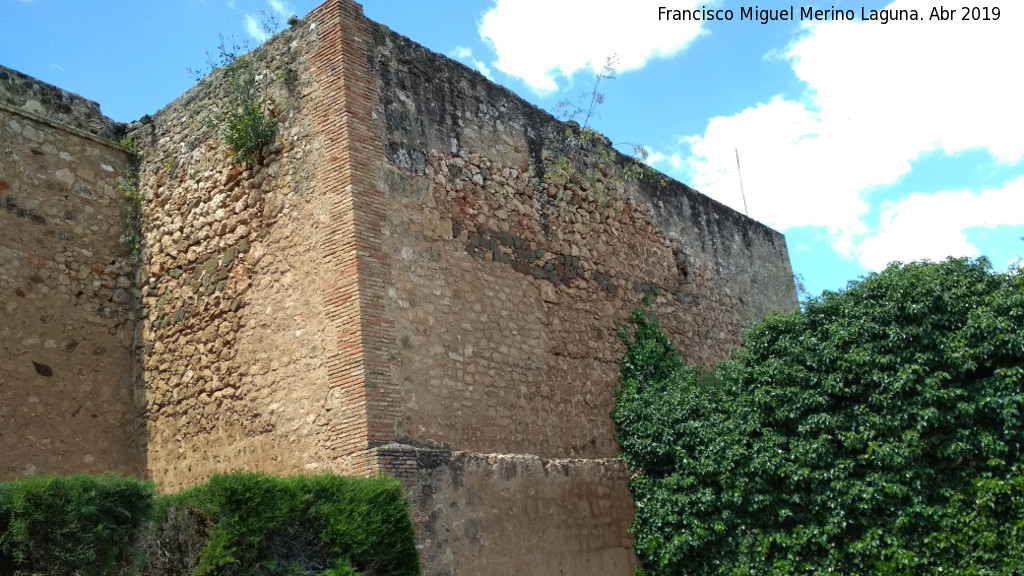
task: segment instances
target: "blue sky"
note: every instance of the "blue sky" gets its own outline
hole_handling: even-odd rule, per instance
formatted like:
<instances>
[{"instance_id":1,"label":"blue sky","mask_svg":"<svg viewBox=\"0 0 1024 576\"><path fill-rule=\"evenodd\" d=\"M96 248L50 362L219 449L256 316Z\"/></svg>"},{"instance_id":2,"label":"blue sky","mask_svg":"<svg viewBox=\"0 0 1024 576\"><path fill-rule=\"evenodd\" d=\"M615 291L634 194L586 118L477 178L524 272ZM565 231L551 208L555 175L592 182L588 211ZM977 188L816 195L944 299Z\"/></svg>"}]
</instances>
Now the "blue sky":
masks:
<instances>
[{"instance_id":1,"label":"blue sky","mask_svg":"<svg viewBox=\"0 0 1024 576\"><path fill-rule=\"evenodd\" d=\"M651 0L365 0L364 11L370 17L436 51L460 60L546 110L591 90L596 67L614 55L620 64L616 77L600 86L606 98L592 124L614 142L644 144L654 166L742 212L745 208L735 163L738 149L748 214L785 233L794 267L812 294L835 289L894 260L942 259L949 255L988 256L998 270L1024 256L1024 97L1019 68L1024 49L1024 11L1005 3L998 20L965 21L959 5L955 21L928 20L933 4L916 1L836 1L816 7L854 10L854 22L740 21L740 3ZM164 1L0 0L0 63L100 102L104 114L126 122L163 107L192 85L186 68L201 66L221 35L259 43L259 10L275 15L283 27L289 13L303 16L319 3L315 0L194 0ZM695 22L657 21L658 5L678 9L733 9L733 21ZM923 21L864 22L860 14L880 10L918 10ZM762 2L758 7L776 9L809 5Z\"/></svg>"}]
</instances>

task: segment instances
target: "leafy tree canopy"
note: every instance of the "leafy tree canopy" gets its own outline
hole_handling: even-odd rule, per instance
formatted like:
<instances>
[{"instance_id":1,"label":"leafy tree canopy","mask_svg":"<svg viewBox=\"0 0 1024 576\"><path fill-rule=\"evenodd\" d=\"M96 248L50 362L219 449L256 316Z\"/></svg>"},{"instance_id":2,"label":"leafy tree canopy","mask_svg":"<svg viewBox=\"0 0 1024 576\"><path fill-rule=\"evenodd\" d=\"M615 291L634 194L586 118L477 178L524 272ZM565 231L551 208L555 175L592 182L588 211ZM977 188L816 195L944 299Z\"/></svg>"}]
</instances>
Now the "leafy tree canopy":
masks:
<instances>
[{"instance_id":1,"label":"leafy tree canopy","mask_svg":"<svg viewBox=\"0 0 1024 576\"><path fill-rule=\"evenodd\" d=\"M706 377L684 363L646 310L634 313L632 331L619 327L628 350L621 364L621 387L614 417L624 457L635 473L632 487L637 507L634 528L637 551L651 575L720 574L1024 574L1024 273L994 273L986 260L951 259L941 263L895 264L836 293L828 292L806 303L802 312L766 318L748 331L744 348Z\"/></svg>"}]
</instances>

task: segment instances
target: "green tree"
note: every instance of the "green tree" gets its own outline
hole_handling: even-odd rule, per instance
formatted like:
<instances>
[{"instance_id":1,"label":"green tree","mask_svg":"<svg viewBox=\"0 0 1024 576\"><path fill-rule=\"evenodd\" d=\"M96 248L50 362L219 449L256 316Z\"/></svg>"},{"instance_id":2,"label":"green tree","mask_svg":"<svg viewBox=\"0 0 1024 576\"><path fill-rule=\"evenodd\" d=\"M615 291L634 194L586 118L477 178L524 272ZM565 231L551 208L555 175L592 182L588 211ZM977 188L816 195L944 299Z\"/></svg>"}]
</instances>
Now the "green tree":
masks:
<instances>
[{"instance_id":1,"label":"green tree","mask_svg":"<svg viewBox=\"0 0 1024 576\"><path fill-rule=\"evenodd\" d=\"M647 311L635 312L632 332L619 328L628 349L621 365L622 384L614 417L625 459L635 472L631 486L637 506L634 528L637 551L650 575L712 574L1024 574L1024 273L994 273L986 260L951 259L941 263L895 264L837 293L828 292L807 302L802 312L767 318L749 330L742 350L706 377L684 364Z\"/></svg>"}]
</instances>

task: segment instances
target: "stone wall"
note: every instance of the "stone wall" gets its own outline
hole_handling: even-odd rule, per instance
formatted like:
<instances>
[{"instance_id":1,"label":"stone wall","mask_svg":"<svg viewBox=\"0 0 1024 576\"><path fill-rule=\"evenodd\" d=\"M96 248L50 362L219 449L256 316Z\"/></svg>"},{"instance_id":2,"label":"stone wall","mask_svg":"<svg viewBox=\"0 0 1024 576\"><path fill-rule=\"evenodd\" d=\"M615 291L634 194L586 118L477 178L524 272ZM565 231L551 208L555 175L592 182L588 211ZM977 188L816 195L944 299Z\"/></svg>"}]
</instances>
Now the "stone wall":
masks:
<instances>
[{"instance_id":1,"label":"stone wall","mask_svg":"<svg viewBox=\"0 0 1024 576\"><path fill-rule=\"evenodd\" d=\"M602 460L548 460L526 455L485 455L461 452L419 451L415 488L411 489L414 520L422 533L420 555L427 574L506 574L584 576L605 575L629 576L636 561L632 548L632 538L627 534L633 515L632 501L627 487L628 471L621 462Z\"/></svg>"},{"instance_id":2,"label":"stone wall","mask_svg":"<svg viewBox=\"0 0 1024 576\"><path fill-rule=\"evenodd\" d=\"M566 140L572 130L474 71L425 49L379 25L372 25L372 41L366 51L378 88L373 117L385 149L377 185L387 193L387 221L383 224L384 262L389 265L386 307L397 340L391 378L404 404L393 425L397 438L410 444L476 452L526 453L549 457L610 458L617 453L610 417L622 348L615 329L653 288L659 291L653 309L688 362L705 367L724 358L740 345L743 328L768 313L796 309L796 297L784 238L780 234L653 171L639 169L598 135L575 147Z\"/></svg>"},{"instance_id":3,"label":"stone wall","mask_svg":"<svg viewBox=\"0 0 1024 576\"><path fill-rule=\"evenodd\" d=\"M7 149L0 161L0 287L5 295L0 350L12 360L0 367L0 449L15 456L5 472L130 470L134 465L166 490L177 490L224 471L390 473L402 479L409 492L426 574L629 574L636 561L627 532L633 511L610 417L622 352L615 328L655 289L654 310L688 362L707 367L739 346L742 328L763 315L797 305L783 236L619 154L601 137L561 123L478 74L368 20L352 0L330 0L249 56L270 99L279 134L250 167L233 162L216 126L229 97L224 69L213 72L175 102L127 129L143 149L138 186L143 195L142 261L134 273L120 242L123 202L109 184L129 163L125 151L104 141L119 129L81 101L0 68L0 126ZM52 435L55 414L88 419L65 438ZM7 423L25 423L30 444Z\"/></svg>"},{"instance_id":4,"label":"stone wall","mask_svg":"<svg viewBox=\"0 0 1024 576\"><path fill-rule=\"evenodd\" d=\"M653 306L689 361L708 366L739 345L741 328L761 315L796 305L784 240L779 234L658 175L631 176L636 167L598 140L577 151L566 145L566 127L484 78L365 19L357 4L337 0L326 3L257 53L280 125L280 136L251 169L234 165L210 122L226 99L222 72L217 72L132 132L143 145L142 189L146 195L146 264L142 278L145 410L149 474L170 490L193 483L215 472L240 469L287 473L315 470L362 473L386 471L403 479L411 496L426 574L469 574L514 564L524 573L626 574L636 562L626 532L633 515L610 421L621 346L614 329L652 288L660 291ZM580 177L558 179L551 166L578 152Z\"/></svg>"},{"instance_id":5,"label":"stone wall","mask_svg":"<svg viewBox=\"0 0 1024 576\"><path fill-rule=\"evenodd\" d=\"M320 144L312 138L313 98L309 53L316 44L316 31L301 25L280 34L254 54L262 85L268 88L280 134L251 167L233 162L216 125L228 97L224 69L215 71L170 105L130 129L144 150L140 188L146 198L144 228L146 259L142 274L144 414L148 449L147 471L164 489L175 490L204 480L212 473L250 469L279 474L339 470L331 440L332 423L346 403L328 387L330 357L338 348L325 307L321 249L329 223L329 205L317 192L316 168Z\"/></svg>"},{"instance_id":6,"label":"stone wall","mask_svg":"<svg viewBox=\"0 0 1024 576\"><path fill-rule=\"evenodd\" d=\"M626 472L612 458L617 452L610 417L622 348L615 329L652 289L659 292L653 307L689 362L707 367L739 346L743 327L770 312L795 309L796 297L783 236L663 176L638 168L598 138L576 149L566 142L568 127L468 69L365 19L351 2L328 2L310 16L320 28L314 68L332 70L318 85L323 94L342 93L319 118L339 152L336 180L317 180L324 194L337 194L343 231L325 259L343 264L357 280L334 293L350 329L343 333L363 362L339 371L352 407L346 452L369 447L368 461L406 481L428 574L518 573L628 574L636 563L626 531L632 519ZM575 173L560 178L556 166L573 156Z\"/></svg>"},{"instance_id":7,"label":"stone wall","mask_svg":"<svg viewBox=\"0 0 1024 576\"><path fill-rule=\"evenodd\" d=\"M132 309L134 298L132 266L120 237L125 230L124 201L114 182L128 167L129 154L109 139L117 137L117 125L101 115L97 104L0 66L0 424L0 480L31 474L135 472L137 464Z\"/></svg>"}]
</instances>

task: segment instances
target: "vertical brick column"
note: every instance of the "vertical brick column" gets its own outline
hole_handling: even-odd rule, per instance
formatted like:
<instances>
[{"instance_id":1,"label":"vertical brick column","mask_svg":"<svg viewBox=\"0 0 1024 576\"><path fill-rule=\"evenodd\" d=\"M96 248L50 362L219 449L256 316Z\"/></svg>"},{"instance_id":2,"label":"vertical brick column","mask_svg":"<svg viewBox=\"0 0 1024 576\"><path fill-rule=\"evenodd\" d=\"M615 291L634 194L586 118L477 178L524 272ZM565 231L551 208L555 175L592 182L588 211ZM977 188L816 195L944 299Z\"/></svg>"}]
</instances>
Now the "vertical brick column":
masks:
<instances>
[{"instance_id":1,"label":"vertical brick column","mask_svg":"<svg viewBox=\"0 0 1024 576\"><path fill-rule=\"evenodd\" d=\"M394 326L385 309L385 291L391 271L382 238L387 212L387 196L377 185L377 176L384 158L382 130L372 122L372 111L378 100L378 82L369 69L367 51L374 44L360 6L350 0L332 0L321 5L308 16L317 26L318 44L312 56L315 83L314 132L322 147L316 175L317 193L329 201L331 222L322 248L325 259L324 276L330 287L325 295L327 314L337 331L337 351L329 361L329 384L341 395L343 408L335 413L330 442L338 457L350 460L349 472L370 474L378 469L372 450L395 439L395 421L400 408L400 393L391 380L390 362L395 350Z\"/></svg>"}]
</instances>

